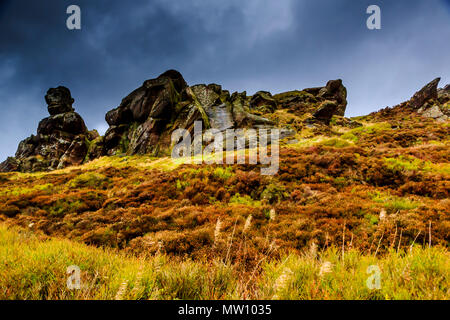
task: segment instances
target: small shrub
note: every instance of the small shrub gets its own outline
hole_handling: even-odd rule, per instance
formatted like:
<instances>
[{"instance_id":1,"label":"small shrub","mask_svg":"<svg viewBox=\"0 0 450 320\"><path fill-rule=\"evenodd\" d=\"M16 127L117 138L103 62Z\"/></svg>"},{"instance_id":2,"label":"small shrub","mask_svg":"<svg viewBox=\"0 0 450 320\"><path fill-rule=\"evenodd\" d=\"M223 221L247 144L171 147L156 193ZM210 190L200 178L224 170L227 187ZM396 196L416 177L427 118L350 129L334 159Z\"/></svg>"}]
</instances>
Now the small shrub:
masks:
<instances>
[{"instance_id":1,"label":"small shrub","mask_svg":"<svg viewBox=\"0 0 450 320\"><path fill-rule=\"evenodd\" d=\"M377 192L370 193L372 200L379 203L383 203L386 209L390 209L394 211L399 210L411 210L417 208L419 205L419 203L411 200L407 198L392 196L391 195L376 191Z\"/></svg>"},{"instance_id":2,"label":"small shrub","mask_svg":"<svg viewBox=\"0 0 450 320\"><path fill-rule=\"evenodd\" d=\"M87 187L94 188L100 188L100 189L105 187L108 185L109 179L104 175L94 172L87 172L81 174L73 179L68 183L69 188L89 188Z\"/></svg>"},{"instance_id":3,"label":"small shrub","mask_svg":"<svg viewBox=\"0 0 450 320\"><path fill-rule=\"evenodd\" d=\"M226 180L233 176L233 168L230 166L224 168L222 167L216 167L212 173L213 177L220 179L225 181Z\"/></svg>"},{"instance_id":4,"label":"small shrub","mask_svg":"<svg viewBox=\"0 0 450 320\"><path fill-rule=\"evenodd\" d=\"M350 144L349 142L342 139L334 138L326 140L320 143L322 144L322 145L331 147L340 148L344 148L350 146Z\"/></svg>"},{"instance_id":5,"label":"small shrub","mask_svg":"<svg viewBox=\"0 0 450 320\"><path fill-rule=\"evenodd\" d=\"M229 203L232 204L239 204L256 207L262 206L260 201L253 200L250 196L246 195L242 196L238 193L233 196L230 199Z\"/></svg>"},{"instance_id":6,"label":"small shrub","mask_svg":"<svg viewBox=\"0 0 450 320\"><path fill-rule=\"evenodd\" d=\"M280 201L285 199L289 197L289 195L286 191L286 189L283 185L274 183L270 183L265 189L262 193L260 198L268 201L272 204Z\"/></svg>"}]
</instances>

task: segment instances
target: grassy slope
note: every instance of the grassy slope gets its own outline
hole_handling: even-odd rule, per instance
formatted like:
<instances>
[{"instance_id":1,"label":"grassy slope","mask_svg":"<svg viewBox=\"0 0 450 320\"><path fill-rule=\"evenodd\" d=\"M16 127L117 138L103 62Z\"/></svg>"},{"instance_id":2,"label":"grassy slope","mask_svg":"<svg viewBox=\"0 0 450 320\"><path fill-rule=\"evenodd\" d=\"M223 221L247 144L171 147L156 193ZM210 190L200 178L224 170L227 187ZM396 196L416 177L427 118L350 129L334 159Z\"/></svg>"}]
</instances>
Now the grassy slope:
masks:
<instances>
[{"instance_id":1,"label":"grassy slope","mask_svg":"<svg viewBox=\"0 0 450 320\"><path fill-rule=\"evenodd\" d=\"M45 241L31 232L17 228L10 228L0 225L0 255L2 259L0 266L0 299L256 299L450 299L448 286L450 265L447 251L441 248L422 249L418 247L407 253L392 251L382 257L371 255L362 255L355 250L346 251L343 260L341 252L332 248L318 254L314 249L301 255L294 254L268 262L262 260L262 272L253 276L243 278L233 265L225 265L220 257L208 262L194 262L190 260L170 259L165 255L142 258L132 257L110 249L94 248L67 240L49 239ZM81 290L69 290L66 285L67 277L66 268L75 264L81 268ZM365 285L369 276L366 269L371 265L377 265L381 271L381 290L371 290Z\"/></svg>"},{"instance_id":2,"label":"grassy slope","mask_svg":"<svg viewBox=\"0 0 450 320\"><path fill-rule=\"evenodd\" d=\"M62 258L57 271L46 265L31 267L24 263L8 272L17 272L17 277L1 278L8 290L7 297L68 297L58 281L64 279L63 271L72 260L64 258L65 251L51 248L64 244L73 255L84 253L87 260L84 270L104 272L111 280L94 280L104 285L101 290L77 292L76 298L112 298L123 279L132 280L142 261L132 258L121 268L122 255L132 253L148 260L145 265L155 263L155 254L159 251L171 257L193 259L194 262L170 262L167 267L179 271L165 274L173 283L158 284L164 291L156 291L146 285L144 298L269 298L275 295L285 298L442 298L449 293L430 280L427 272L434 272L438 283L444 280L450 234L450 161L448 124L402 114L380 119L375 115L358 119L365 127L353 129L337 126L315 130L304 128L297 137L297 142L281 148L279 173L273 177L260 176L260 166L238 165L231 166L181 165L169 159L157 159L145 156L100 158L85 165L47 173L22 174L16 173L0 174L0 219L6 225L17 225L36 232L77 241L34 242L38 249L29 251L30 258L37 252L44 260L59 252ZM366 291L360 281L365 275L365 269L375 253L385 260L389 285L376 293ZM320 260L302 258L299 254L307 248L318 246L319 251L325 250L337 269L334 278L316 278ZM442 248L416 252L397 261L397 254L388 253L395 249L408 250L412 243L428 245L431 236L432 245ZM343 247L355 261L356 270L351 266L344 272L333 248ZM105 263L87 258L98 254L98 249L85 248L80 243L119 249L121 253L105 250ZM284 292L273 292L273 284L289 278L297 285ZM45 281L38 281L37 287L27 287L25 278L42 276L40 272L49 276ZM228 267L223 269L206 262L225 259ZM286 261L291 267L274 269L287 254L292 256ZM23 254L11 247L6 255L10 258ZM354 286L342 287L354 272ZM207 284L204 290L196 289L195 282ZM216 288L217 281L227 283L224 289ZM403 268L387 267L390 263L399 263ZM228 274L236 272L242 279ZM58 282L58 287L52 287L52 281Z\"/></svg>"}]
</instances>

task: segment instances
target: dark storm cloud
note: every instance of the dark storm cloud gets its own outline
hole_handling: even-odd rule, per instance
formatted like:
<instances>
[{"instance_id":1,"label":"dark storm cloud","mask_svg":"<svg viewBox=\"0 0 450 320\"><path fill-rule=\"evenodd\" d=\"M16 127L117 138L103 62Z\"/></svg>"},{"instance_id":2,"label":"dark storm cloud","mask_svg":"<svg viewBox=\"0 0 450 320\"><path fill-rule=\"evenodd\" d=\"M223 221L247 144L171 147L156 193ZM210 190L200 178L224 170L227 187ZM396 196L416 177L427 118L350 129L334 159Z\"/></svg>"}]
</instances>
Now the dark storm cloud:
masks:
<instances>
[{"instance_id":1,"label":"dark storm cloud","mask_svg":"<svg viewBox=\"0 0 450 320\"><path fill-rule=\"evenodd\" d=\"M190 84L216 82L231 90L247 90L250 94L262 88L273 92L322 85L329 79L342 78L349 91L348 115L364 114L403 101L428 81L437 76L443 76L442 84L450 82L450 59L448 59L450 31L450 5L448 0L407 1L323 0L237 0L215 1L208 0L170 1L160 0L110 1L104 0L60 1L0 1L0 104L2 115L0 119L0 159L13 154L19 141L34 132L40 119L48 115L43 97L49 87L64 85L70 88L76 100L75 108L85 119L89 128L105 129L104 113L119 104L122 98L146 79L154 77L171 67L180 70ZM71 4L78 4L82 11L82 31L70 31L65 27L66 9ZM382 31L369 31L366 27L366 8L371 4L378 4L382 10Z\"/></svg>"}]
</instances>

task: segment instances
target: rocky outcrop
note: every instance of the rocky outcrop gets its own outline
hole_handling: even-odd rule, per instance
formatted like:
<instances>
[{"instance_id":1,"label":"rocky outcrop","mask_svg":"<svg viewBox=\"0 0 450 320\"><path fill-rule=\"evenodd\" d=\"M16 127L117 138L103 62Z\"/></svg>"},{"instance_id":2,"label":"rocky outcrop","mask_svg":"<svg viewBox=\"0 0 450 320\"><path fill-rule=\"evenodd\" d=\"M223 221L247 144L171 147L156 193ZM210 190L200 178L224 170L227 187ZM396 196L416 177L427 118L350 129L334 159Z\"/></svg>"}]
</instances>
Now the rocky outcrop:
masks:
<instances>
[{"instance_id":1,"label":"rocky outcrop","mask_svg":"<svg viewBox=\"0 0 450 320\"><path fill-rule=\"evenodd\" d=\"M440 104L445 104L449 102L450 102L450 85L448 85L443 88L437 90L438 100Z\"/></svg>"},{"instance_id":2,"label":"rocky outcrop","mask_svg":"<svg viewBox=\"0 0 450 320\"><path fill-rule=\"evenodd\" d=\"M450 85L448 85L442 89L438 89L438 85L440 81L440 78L436 78L425 86L420 90L414 94L414 96L405 104L414 110L419 114L425 117L434 119L438 121L447 121L450 116L450 110L449 106L450 98Z\"/></svg>"},{"instance_id":3,"label":"rocky outcrop","mask_svg":"<svg viewBox=\"0 0 450 320\"><path fill-rule=\"evenodd\" d=\"M181 111L175 108L182 99L180 95L184 94L187 98L187 93L184 89L188 86L179 72L172 70L161 75L155 79L145 81L142 86L134 91L124 98L119 106L106 114L106 120L110 127L105 134L104 141L104 154L111 155L118 153L138 154L149 153L158 153L158 149L161 142L162 134L166 131L166 127L170 122L175 120L173 117ZM170 141L164 141L170 144Z\"/></svg>"},{"instance_id":4,"label":"rocky outcrop","mask_svg":"<svg viewBox=\"0 0 450 320\"><path fill-rule=\"evenodd\" d=\"M20 142L15 158L10 158L0 165L1 171L31 171L60 169L71 165L75 165L107 155L128 154L150 154L156 156L171 154L171 136L175 129L186 129L193 134L195 121L201 121L203 130L214 129L222 132L228 129L247 128L261 128L270 130L279 126L279 120L275 115L278 109L285 109L289 112L304 116L305 120L328 125L332 116L343 116L347 105L346 90L341 80L330 80L325 87L312 88L274 95L266 91L260 91L249 97L246 92L236 92L232 94L217 84L201 84L189 86L178 71L170 70L155 78L148 80L122 100L119 106L109 111L104 118L109 126L104 136L99 136L96 131L88 131L82 118L72 108L74 101L68 88L62 87L49 89L45 97L50 115L39 123L37 133ZM280 138L289 138L297 133L290 128L281 127Z\"/></svg>"},{"instance_id":5,"label":"rocky outcrop","mask_svg":"<svg viewBox=\"0 0 450 320\"><path fill-rule=\"evenodd\" d=\"M110 155L119 153L136 154L143 154L148 153L156 155L160 153L161 147L170 147L170 128L175 126L186 127L192 126L194 121L200 118L208 119L203 111L198 108L191 96L192 92L179 72L171 70L161 74L158 78L145 81L142 86L123 99L120 105L107 113L106 120L110 126L104 137L104 153Z\"/></svg>"},{"instance_id":6,"label":"rocky outcrop","mask_svg":"<svg viewBox=\"0 0 450 320\"><path fill-rule=\"evenodd\" d=\"M22 171L26 172L51 170L63 168L70 165L78 165L83 162L88 152L90 142L95 136L96 132L89 132L83 120L79 114L75 112L72 106L74 101L68 88L62 87L49 89L45 98L50 116L40 121L37 131L37 135L32 135L20 142L14 158L9 158L0 165L0 171Z\"/></svg>"},{"instance_id":7,"label":"rocky outcrop","mask_svg":"<svg viewBox=\"0 0 450 320\"><path fill-rule=\"evenodd\" d=\"M336 108L333 115L344 116L347 105L347 91L343 84L341 79L336 80L329 80L325 87L313 88L304 89L303 91L314 95L317 98L315 99L332 101L336 104Z\"/></svg>"},{"instance_id":8,"label":"rocky outcrop","mask_svg":"<svg viewBox=\"0 0 450 320\"><path fill-rule=\"evenodd\" d=\"M415 109L418 109L424 106L425 103L433 99L436 100L438 96L437 91L437 87L440 81L440 78L436 78L425 86L422 89L415 93L413 97L409 100L409 106Z\"/></svg>"},{"instance_id":9,"label":"rocky outcrop","mask_svg":"<svg viewBox=\"0 0 450 320\"><path fill-rule=\"evenodd\" d=\"M298 116L305 119L305 122L312 126L315 123L328 125L330 122L333 116L344 116L347 105L347 91L342 82L339 78L338 80L331 80L323 87L306 88L301 91L292 91L278 94L273 96L277 104L278 108L286 109L289 112L293 113Z\"/></svg>"},{"instance_id":10,"label":"rocky outcrop","mask_svg":"<svg viewBox=\"0 0 450 320\"><path fill-rule=\"evenodd\" d=\"M4 162L0 163L0 172L7 172L18 171L19 167L19 164L17 160L13 157L8 157Z\"/></svg>"},{"instance_id":11,"label":"rocky outcrop","mask_svg":"<svg viewBox=\"0 0 450 320\"><path fill-rule=\"evenodd\" d=\"M274 125L271 121L261 116L252 113L249 99L245 92L231 95L218 84L203 84L188 86L180 73L173 69L162 74L158 78L145 81L142 86L123 99L120 105L107 113L106 120L110 126L104 137L104 154L111 155L121 153L132 154L146 154L161 155L170 153L171 137L172 132L177 129L185 129L193 132L195 121L201 121L204 129L216 129L220 131L233 128L268 126Z\"/></svg>"},{"instance_id":12,"label":"rocky outcrop","mask_svg":"<svg viewBox=\"0 0 450 320\"><path fill-rule=\"evenodd\" d=\"M438 120L439 121L446 121L448 118L441 110L438 105L435 105L428 108L424 109L423 108L419 109L418 113L425 117L426 117Z\"/></svg>"}]
</instances>

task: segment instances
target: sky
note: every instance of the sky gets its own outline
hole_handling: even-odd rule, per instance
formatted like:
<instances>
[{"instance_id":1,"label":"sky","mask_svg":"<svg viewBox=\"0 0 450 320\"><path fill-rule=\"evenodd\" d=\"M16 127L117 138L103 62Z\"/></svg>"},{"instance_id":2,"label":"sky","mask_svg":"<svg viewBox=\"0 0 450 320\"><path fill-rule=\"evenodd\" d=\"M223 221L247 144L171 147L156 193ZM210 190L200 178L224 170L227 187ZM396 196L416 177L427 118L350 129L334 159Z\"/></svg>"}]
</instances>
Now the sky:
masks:
<instances>
[{"instance_id":1,"label":"sky","mask_svg":"<svg viewBox=\"0 0 450 320\"><path fill-rule=\"evenodd\" d=\"M440 86L450 83L450 0L357 0L135 0L131 1L109 0L51 0L39 1L17 0L0 0L0 161L15 154L19 141L35 133L39 121L48 115L44 97L48 88L63 85L70 89L75 100L74 108L84 119L89 129L96 129L103 134L107 127L104 117L106 112L118 106L123 98L142 84L144 80L154 78L168 69L176 69L182 73L188 84L217 83L231 91L247 91L248 95L264 89L273 93L325 85L328 80L341 78L348 91L348 104L346 116L362 115L405 101L427 83L437 77L442 77ZM366 25L368 6L376 4L381 8L381 30L369 30ZM67 30L67 7L74 4L81 8L81 30Z\"/></svg>"}]
</instances>

